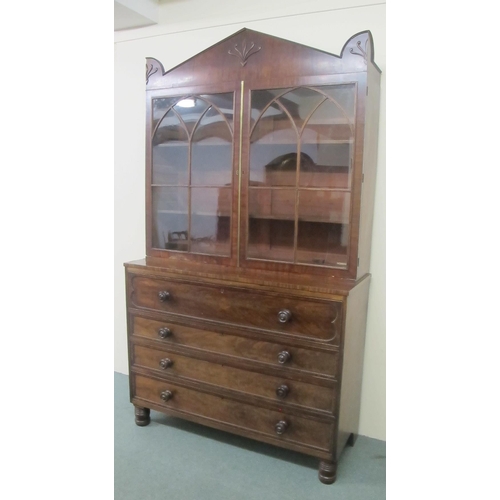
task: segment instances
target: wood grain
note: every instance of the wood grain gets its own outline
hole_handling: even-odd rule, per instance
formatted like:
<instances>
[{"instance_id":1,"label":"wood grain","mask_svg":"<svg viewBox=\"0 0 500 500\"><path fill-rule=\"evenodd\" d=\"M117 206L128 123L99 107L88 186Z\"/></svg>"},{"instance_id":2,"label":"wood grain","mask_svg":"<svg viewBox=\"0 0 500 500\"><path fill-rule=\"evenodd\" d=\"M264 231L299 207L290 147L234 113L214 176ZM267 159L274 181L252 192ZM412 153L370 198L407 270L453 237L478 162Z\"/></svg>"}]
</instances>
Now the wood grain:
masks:
<instances>
[{"instance_id":1,"label":"wood grain","mask_svg":"<svg viewBox=\"0 0 500 500\"><path fill-rule=\"evenodd\" d=\"M330 439L333 425L295 416L288 416L285 411L281 412L269 410L233 401L229 399L193 390L168 381L162 381L138 375L133 375L135 380L135 395L139 398L161 406L167 411L170 407L178 412L188 413L205 419L223 422L243 430L248 429L263 435L277 437L275 426L280 420L285 419L289 420L289 427L285 433L278 438L283 441L305 445L325 451L331 451ZM167 389L173 393L171 400L164 402L161 397L161 393Z\"/></svg>"},{"instance_id":2,"label":"wood grain","mask_svg":"<svg viewBox=\"0 0 500 500\"><path fill-rule=\"evenodd\" d=\"M157 341L158 348L163 349L175 348L180 346L201 351L205 353L221 354L234 357L236 363L252 361L293 372L298 370L302 373L317 373L336 378L338 367L338 353L334 351L329 352L311 349L305 349L286 342L274 343L254 338L227 334L214 331L195 328L171 321L161 321L134 315L132 322L132 335ZM280 365L278 361L278 354L284 350L288 350L291 354L291 360L284 365ZM167 326L172 332L171 336L161 340L157 331ZM287 376L294 377L293 373Z\"/></svg>"},{"instance_id":3,"label":"wood grain","mask_svg":"<svg viewBox=\"0 0 500 500\"><path fill-rule=\"evenodd\" d=\"M131 285L133 290L131 303L137 307L161 311L183 316L189 316L238 325L244 325L301 337L311 337L323 340L330 340L337 336L341 312L341 303L333 301L307 300L279 294L255 293L246 289L223 286L217 287L204 284L197 284L172 280L159 280L142 277L132 277ZM292 312L291 320L286 323L280 323L278 319L279 312L286 309ZM161 301L158 294L162 291L167 291L170 295L169 300Z\"/></svg>"},{"instance_id":4,"label":"wood grain","mask_svg":"<svg viewBox=\"0 0 500 500\"><path fill-rule=\"evenodd\" d=\"M331 388L312 385L286 378L285 373L282 377L264 374L254 371L243 370L226 364L212 362L181 355L173 351L153 349L135 345L133 353L135 366L140 366L154 370L158 373L170 377L177 377L194 380L264 398L286 405L302 406L333 413L335 392ZM282 385L286 386L289 391L285 398L278 397L277 390ZM166 368L162 367L161 361L167 359L172 363Z\"/></svg>"}]
</instances>

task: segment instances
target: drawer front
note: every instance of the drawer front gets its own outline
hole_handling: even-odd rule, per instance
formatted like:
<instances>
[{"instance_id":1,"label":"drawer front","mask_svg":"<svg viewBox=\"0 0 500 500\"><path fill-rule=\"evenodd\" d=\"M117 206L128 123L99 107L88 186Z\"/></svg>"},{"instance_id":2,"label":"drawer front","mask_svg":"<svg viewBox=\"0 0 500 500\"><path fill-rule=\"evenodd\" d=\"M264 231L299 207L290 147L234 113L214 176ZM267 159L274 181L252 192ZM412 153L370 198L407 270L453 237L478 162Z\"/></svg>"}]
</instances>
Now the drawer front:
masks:
<instances>
[{"instance_id":1,"label":"drawer front","mask_svg":"<svg viewBox=\"0 0 500 500\"><path fill-rule=\"evenodd\" d=\"M332 376L336 376L338 364L338 352L317 351L275 343L198 329L166 321L160 321L134 316L131 323L133 335L161 341L165 346L176 345L190 347L218 354L223 354L261 362L275 366L279 366ZM279 355L285 351L291 355L282 365ZM164 328L168 329L168 336L161 338L160 334L165 332Z\"/></svg>"},{"instance_id":2,"label":"drawer front","mask_svg":"<svg viewBox=\"0 0 500 500\"><path fill-rule=\"evenodd\" d=\"M305 299L229 287L156 279L139 276L133 276L131 280L131 303L136 307L162 311L174 314L267 330L326 341L338 337L341 326L341 302Z\"/></svg>"},{"instance_id":3,"label":"drawer front","mask_svg":"<svg viewBox=\"0 0 500 500\"><path fill-rule=\"evenodd\" d=\"M311 420L302 417L292 416L287 416L285 412L280 412L257 407L238 402L225 398L201 392L164 381L151 379L141 375L134 375L135 396L159 406L222 423L242 429L249 430L259 434L281 439L281 440L331 451L332 441L333 424ZM277 434L276 425L281 421L285 421L288 425L282 434ZM162 393L167 393L166 397L171 397L166 402L162 397Z\"/></svg>"},{"instance_id":4,"label":"drawer front","mask_svg":"<svg viewBox=\"0 0 500 500\"><path fill-rule=\"evenodd\" d=\"M252 395L263 397L274 401L327 411L333 414L333 403L334 389L291 380L284 378L241 369L234 367L180 355L172 352L156 350L141 346L135 345L133 349L134 355L133 359L134 365L156 370L167 374L203 382Z\"/></svg>"}]
</instances>

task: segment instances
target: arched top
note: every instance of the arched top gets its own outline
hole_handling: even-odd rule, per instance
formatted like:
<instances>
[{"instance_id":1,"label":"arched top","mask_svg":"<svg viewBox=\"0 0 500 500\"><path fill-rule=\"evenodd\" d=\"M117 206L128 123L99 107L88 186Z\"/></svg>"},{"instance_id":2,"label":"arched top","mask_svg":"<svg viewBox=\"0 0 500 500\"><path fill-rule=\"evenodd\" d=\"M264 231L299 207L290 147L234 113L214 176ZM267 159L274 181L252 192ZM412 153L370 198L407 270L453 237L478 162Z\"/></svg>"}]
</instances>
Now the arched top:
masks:
<instances>
[{"instance_id":1,"label":"arched top","mask_svg":"<svg viewBox=\"0 0 500 500\"><path fill-rule=\"evenodd\" d=\"M243 80L247 81L262 80L262 74L284 74L298 77L302 76L340 73L367 72L370 66L380 72L374 61L373 39L370 31L363 31L350 37L344 45L339 56L325 51L245 28L215 44L173 68L166 71L161 62L151 57L146 58L146 89L185 87L207 84L207 74L204 68L211 67L209 78L216 83Z\"/></svg>"},{"instance_id":2,"label":"arched top","mask_svg":"<svg viewBox=\"0 0 500 500\"><path fill-rule=\"evenodd\" d=\"M354 132L354 122L340 103L333 97L321 89L321 87L317 88L306 86L300 86L302 87L289 88L285 89L269 101L260 112L259 116L255 118L252 126L250 135L252 135L253 131L262 117L271 106L275 104L287 115L293 125L299 139L303 130L307 125L314 111L326 101L329 101L335 105L345 118L346 122L349 126L353 134ZM312 111L299 127L297 123L280 100L290 94L298 90L307 90L322 97L321 99L314 107Z\"/></svg>"},{"instance_id":3,"label":"arched top","mask_svg":"<svg viewBox=\"0 0 500 500\"><path fill-rule=\"evenodd\" d=\"M165 135L164 130L158 137L158 131L165 127L168 131L169 126L175 126L178 124L185 132L187 140L191 140L195 133L198 132L198 136L203 138L203 134L199 133L200 122L211 112L216 115L207 121L209 123L217 121L226 126L222 129L219 128L219 135L232 138L233 134L232 124L228 120L223 111L214 102L213 96L188 94L177 98L162 111L162 115L156 119L152 133L153 144L161 143L168 139ZM180 104L187 101L193 101L192 108L187 108L188 113L183 113ZM174 121L170 124L164 123L167 117Z\"/></svg>"}]
</instances>

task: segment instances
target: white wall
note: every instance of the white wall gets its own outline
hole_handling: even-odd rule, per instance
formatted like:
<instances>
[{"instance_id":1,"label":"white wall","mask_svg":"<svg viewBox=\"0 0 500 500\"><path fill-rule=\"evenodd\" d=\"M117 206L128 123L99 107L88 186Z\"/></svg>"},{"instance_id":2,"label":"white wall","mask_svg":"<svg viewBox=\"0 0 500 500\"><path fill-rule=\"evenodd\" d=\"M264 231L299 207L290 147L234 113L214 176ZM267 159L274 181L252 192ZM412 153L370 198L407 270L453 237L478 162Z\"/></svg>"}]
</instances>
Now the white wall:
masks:
<instances>
[{"instance_id":1,"label":"white wall","mask_svg":"<svg viewBox=\"0 0 500 500\"><path fill-rule=\"evenodd\" d=\"M385 172L385 5L375 1L342 0L255 0L251 2L240 0L164 0L160 2L159 23L154 26L115 33L115 371L128 374L124 277L123 262L145 257L145 175L144 166L145 144L145 57L153 57L161 61L165 69L171 68L244 27L338 54L349 37L368 28L373 34L375 50L375 61L382 71L382 88L378 168L375 201L371 266L372 278L368 316L360 424L360 434L385 440Z\"/></svg>"}]
</instances>

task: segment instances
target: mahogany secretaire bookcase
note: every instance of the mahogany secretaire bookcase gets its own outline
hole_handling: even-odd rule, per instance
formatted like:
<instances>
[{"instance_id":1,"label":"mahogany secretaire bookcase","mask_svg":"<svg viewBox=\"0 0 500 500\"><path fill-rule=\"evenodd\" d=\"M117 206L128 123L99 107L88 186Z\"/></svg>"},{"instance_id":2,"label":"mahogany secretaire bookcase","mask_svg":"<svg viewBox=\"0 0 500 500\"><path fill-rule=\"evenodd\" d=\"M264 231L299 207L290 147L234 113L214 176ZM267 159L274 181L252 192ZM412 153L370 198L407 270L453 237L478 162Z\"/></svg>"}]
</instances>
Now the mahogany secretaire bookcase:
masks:
<instances>
[{"instance_id":1,"label":"mahogany secretaire bookcase","mask_svg":"<svg viewBox=\"0 0 500 500\"><path fill-rule=\"evenodd\" d=\"M159 61L148 57L146 67L146 215L146 259L125 264L126 278L131 401L135 407L136 424L143 426L150 422L150 409L317 457L321 482L335 482L337 461L345 444L354 444L358 426L368 296L371 232L376 167L380 72L374 61L372 36L367 30L348 39L339 56L244 28L167 72Z\"/></svg>"}]
</instances>

